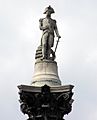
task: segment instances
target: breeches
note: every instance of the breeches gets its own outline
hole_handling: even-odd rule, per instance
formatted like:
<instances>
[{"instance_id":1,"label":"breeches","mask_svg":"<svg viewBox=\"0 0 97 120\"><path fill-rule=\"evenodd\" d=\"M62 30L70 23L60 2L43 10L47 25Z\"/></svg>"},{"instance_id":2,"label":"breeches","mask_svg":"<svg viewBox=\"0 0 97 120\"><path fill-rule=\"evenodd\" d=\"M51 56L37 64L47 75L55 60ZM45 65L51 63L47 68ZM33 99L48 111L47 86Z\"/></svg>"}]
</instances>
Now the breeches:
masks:
<instances>
[{"instance_id":1,"label":"breeches","mask_svg":"<svg viewBox=\"0 0 97 120\"><path fill-rule=\"evenodd\" d=\"M51 48L52 46L53 48L54 40L54 35L47 33L45 33L42 37L42 45L45 45Z\"/></svg>"}]
</instances>

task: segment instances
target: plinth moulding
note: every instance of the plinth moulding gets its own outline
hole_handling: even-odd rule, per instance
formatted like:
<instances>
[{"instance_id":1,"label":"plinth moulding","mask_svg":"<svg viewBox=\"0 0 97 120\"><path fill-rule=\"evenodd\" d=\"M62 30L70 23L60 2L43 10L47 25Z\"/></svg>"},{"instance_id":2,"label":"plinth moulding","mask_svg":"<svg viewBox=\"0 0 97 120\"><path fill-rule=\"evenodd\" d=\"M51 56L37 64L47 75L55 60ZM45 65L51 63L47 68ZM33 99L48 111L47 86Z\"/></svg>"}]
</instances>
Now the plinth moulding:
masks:
<instances>
[{"instance_id":1,"label":"plinth moulding","mask_svg":"<svg viewBox=\"0 0 97 120\"><path fill-rule=\"evenodd\" d=\"M72 90L74 86L72 85L66 85L62 86L61 83L61 81L58 74L58 68L56 60L55 62L56 55L55 55L57 48L59 40L61 37L59 34L56 22L57 21L51 18L51 14L55 13L54 9L50 6L45 8L44 14L46 14L46 16L45 18L41 18L39 21L40 30L42 30L42 35L40 45L36 50L35 58L36 60L34 68L34 72L32 81L30 85L20 85L18 86L19 90L20 100L20 108L23 113L28 115L28 119L26 120L63 120L64 115L65 115L71 112L72 108L72 104L73 100L72 97L73 93ZM54 45L54 41L55 33L58 38L57 43L55 47L55 50L52 49Z\"/></svg>"}]
</instances>

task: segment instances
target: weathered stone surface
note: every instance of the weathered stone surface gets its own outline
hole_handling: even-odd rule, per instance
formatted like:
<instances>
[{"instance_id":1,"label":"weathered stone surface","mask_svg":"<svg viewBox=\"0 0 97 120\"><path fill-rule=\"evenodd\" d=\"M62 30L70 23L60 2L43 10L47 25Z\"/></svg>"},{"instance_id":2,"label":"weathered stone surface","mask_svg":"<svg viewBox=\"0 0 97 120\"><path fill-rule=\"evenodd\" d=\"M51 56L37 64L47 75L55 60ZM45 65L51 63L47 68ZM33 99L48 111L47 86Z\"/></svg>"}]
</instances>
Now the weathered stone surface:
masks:
<instances>
[{"instance_id":1,"label":"weathered stone surface","mask_svg":"<svg viewBox=\"0 0 97 120\"><path fill-rule=\"evenodd\" d=\"M57 63L55 61L49 60L43 60L41 61L42 60L38 61L35 63L34 71L33 80L31 84L33 86L42 86L46 84L49 86L60 86L61 84L61 82L58 75L58 70Z\"/></svg>"},{"instance_id":2,"label":"weathered stone surface","mask_svg":"<svg viewBox=\"0 0 97 120\"><path fill-rule=\"evenodd\" d=\"M41 45L37 48L35 56L36 61L43 60L42 47L42 45ZM53 60L56 58L55 53L52 49L50 51L51 53L49 57L49 60L55 61ZM56 45L55 51L56 51L57 47Z\"/></svg>"},{"instance_id":3,"label":"weathered stone surface","mask_svg":"<svg viewBox=\"0 0 97 120\"><path fill-rule=\"evenodd\" d=\"M54 33L56 33L57 38L58 36L58 42L60 37L61 38L61 36L59 34L57 26L56 20L55 20L51 18L51 14L55 12L51 12L55 10L50 6L48 7L46 7L46 11L44 12L46 15L46 17L45 18L41 18L39 21L39 26L41 31L42 29L42 34L43 32L41 39L41 46L42 50L41 48L42 54L42 59L47 59L47 60L51 59L50 55L52 55L52 60L56 59L55 58L55 54L57 47L58 44L56 44L55 51L54 51L51 49L54 45L54 37L55 37ZM36 59L40 58L40 53L35 55L37 56L35 57Z\"/></svg>"},{"instance_id":4,"label":"weathered stone surface","mask_svg":"<svg viewBox=\"0 0 97 120\"><path fill-rule=\"evenodd\" d=\"M22 86L18 86L19 90L20 90L19 94L20 94L21 111L25 114L27 114L29 118L28 120L63 120L63 116L66 114L70 113L72 108L72 101L73 103L72 97L73 93L72 92L73 86L71 85L64 86L58 87L50 87L46 85L45 85L41 87L37 87L31 86L20 85Z\"/></svg>"}]
</instances>

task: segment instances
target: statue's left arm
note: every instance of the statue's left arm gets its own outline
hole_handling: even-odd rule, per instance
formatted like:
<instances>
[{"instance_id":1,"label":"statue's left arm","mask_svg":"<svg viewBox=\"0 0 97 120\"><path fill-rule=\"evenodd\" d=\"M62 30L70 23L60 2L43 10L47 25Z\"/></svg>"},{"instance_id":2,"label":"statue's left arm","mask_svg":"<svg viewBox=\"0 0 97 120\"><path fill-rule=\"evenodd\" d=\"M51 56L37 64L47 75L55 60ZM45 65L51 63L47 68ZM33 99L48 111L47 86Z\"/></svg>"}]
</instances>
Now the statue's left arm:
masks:
<instances>
[{"instance_id":1,"label":"statue's left arm","mask_svg":"<svg viewBox=\"0 0 97 120\"><path fill-rule=\"evenodd\" d=\"M62 37L60 36L59 33L56 22L55 20L55 32L57 37L60 38Z\"/></svg>"}]
</instances>

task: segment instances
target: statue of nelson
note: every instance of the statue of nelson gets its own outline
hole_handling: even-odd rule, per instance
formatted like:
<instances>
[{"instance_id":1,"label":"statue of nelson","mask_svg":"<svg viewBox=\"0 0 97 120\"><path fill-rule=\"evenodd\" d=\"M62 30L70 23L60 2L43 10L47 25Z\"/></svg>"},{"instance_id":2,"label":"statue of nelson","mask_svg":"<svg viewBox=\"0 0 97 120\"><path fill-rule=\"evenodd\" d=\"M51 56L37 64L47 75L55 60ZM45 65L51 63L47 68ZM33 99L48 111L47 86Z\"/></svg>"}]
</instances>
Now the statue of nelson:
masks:
<instances>
[{"instance_id":1,"label":"statue of nelson","mask_svg":"<svg viewBox=\"0 0 97 120\"><path fill-rule=\"evenodd\" d=\"M39 24L40 30L44 31L43 32L41 40L42 52L43 59L49 59L50 57L51 51L52 53L51 47L53 47L54 43L54 35L55 37L54 32L55 32L57 37L60 38L62 37L60 36L57 28L56 20L52 19L51 16L52 13L55 13L53 8L50 6L48 7L46 7L44 13L45 15L46 13L46 17L39 20Z\"/></svg>"}]
</instances>

